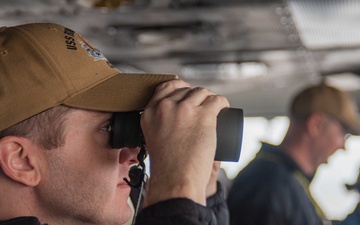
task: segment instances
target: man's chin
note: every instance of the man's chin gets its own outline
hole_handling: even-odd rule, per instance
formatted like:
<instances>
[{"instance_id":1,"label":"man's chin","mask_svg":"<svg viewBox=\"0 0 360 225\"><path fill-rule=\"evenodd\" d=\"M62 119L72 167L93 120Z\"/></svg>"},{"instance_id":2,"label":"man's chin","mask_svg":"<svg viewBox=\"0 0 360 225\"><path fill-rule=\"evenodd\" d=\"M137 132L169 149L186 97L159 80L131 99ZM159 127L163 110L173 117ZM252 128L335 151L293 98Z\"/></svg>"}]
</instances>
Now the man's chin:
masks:
<instances>
[{"instance_id":1,"label":"man's chin","mask_svg":"<svg viewBox=\"0 0 360 225\"><path fill-rule=\"evenodd\" d=\"M129 225L132 224L133 218L135 211L135 207L132 202L129 196L128 200L128 204L130 211L130 213L129 218L127 223L125 223L125 225Z\"/></svg>"}]
</instances>

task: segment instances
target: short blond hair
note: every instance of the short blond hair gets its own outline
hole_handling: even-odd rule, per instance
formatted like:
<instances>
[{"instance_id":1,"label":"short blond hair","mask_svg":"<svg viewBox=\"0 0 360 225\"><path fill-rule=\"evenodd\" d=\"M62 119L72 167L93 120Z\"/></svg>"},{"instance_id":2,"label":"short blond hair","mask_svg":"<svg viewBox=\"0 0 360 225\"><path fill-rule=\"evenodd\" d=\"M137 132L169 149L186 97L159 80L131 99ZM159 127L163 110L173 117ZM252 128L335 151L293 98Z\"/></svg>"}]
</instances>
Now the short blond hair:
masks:
<instances>
[{"instance_id":1,"label":"short blond hair","mask_svg":"<svg viewBox=\"0 0 360 225\"><path fill-rule=\"evenodd\" d=\"M59 147L64 143L64 132L65 124L70 113L76 109L60 105L47 110L19 123L16 124L0 132L0 139L7 136L16 136L25 137L30 139L40 144L47 149L51 149Z\"/></svg>"}]
</instances>

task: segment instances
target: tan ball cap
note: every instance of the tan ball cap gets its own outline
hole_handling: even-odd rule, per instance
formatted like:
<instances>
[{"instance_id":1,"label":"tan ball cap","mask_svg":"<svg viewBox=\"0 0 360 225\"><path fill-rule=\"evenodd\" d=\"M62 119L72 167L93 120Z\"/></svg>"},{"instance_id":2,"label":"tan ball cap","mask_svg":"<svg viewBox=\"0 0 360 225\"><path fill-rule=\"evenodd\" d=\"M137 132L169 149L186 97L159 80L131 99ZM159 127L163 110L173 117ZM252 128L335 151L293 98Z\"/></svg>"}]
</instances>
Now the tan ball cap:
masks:
<instances>
[{"instance_id":1,"label":"tan ball cap","mask_svg":"<svg viewBox=\"0 0 360 225\"><path fill-rule=\"evenodd\" d=\"M44 23L33 23L10 27L0 27L0 36L0 131L37 114L60 104L72 107L91 110L114 112L131 111L143 108L147 103L154 92L157 85L168 80L176 79L177 75L159 74L126 74L113 67L100 51L93 46L79 34L58 24Z\"/></svg>"},{"instance_id":2,"label":"tan ball cap","mask_svg":"<svg viewBox=\"0 0 360 225\"><path fill-rule=\"evenodd\" d=\"M357 106L351 96L345 92L325 84L320 84L307 88L299 93L294 99L291 106L290 111L290 115L295 118L303 117L307 116L312 113L318 112L322 112L330 115L334 117L340 121L345 127L350 134L359 135L360 133L360 121L358 115L358 110Z\"/></svg>"}]
</instances>

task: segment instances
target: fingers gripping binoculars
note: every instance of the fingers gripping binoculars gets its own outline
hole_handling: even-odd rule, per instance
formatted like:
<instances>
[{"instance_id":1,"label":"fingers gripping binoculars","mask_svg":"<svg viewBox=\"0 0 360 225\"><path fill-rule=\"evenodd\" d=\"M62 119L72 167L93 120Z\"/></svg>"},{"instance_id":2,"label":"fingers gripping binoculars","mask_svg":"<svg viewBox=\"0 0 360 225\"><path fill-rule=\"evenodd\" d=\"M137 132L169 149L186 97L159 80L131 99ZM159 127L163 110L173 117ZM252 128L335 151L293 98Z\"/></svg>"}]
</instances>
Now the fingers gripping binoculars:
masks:
<instances>
[{"instance_id":1,"label":"fingers gripping binoculars","mask_svg":"<svg viewBox=\"0 0 360 225\"><path fill-rule=\"evenodd\" d=\"M215 156L215 160L220 161L229 161L236 162L239 160L241 149L243 134L243 122L244 118L242 109L230 108L226 108L221 110L217 118L217 125L216 129L217 137L217 144ZM134 111L132 112L124 112L114 113L112 124L111 144L113 148L132 147L142 147L145 143L144 137L141 129L140 122L141 111Z\"/></svg>"}]
</instances>

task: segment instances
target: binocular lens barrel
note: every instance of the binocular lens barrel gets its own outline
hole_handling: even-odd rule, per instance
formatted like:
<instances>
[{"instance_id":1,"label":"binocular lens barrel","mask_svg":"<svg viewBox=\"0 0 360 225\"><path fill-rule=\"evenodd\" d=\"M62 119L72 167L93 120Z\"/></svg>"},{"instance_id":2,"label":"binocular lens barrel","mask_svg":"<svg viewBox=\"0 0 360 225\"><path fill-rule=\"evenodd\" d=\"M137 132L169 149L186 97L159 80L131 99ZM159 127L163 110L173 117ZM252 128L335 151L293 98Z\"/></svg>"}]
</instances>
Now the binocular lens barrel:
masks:
<instances>
[{"instance_id":1,"label":"binocular lens barrel","mask_svg":"<svg viewBox=\"0 0 360 225\"><path fill-rule=\"evenodd\" d=\"M217 126L216 130L217 134L217 146L215 156L215 160L220 161L230 161L235 162L239 161L243 136L243 124L244 118L242 109L232 108L226 108L221 110L217 118ZM124 112L114 113L112 124L111 144L113 148L132 147L142 147L145 143L140 124L141 111L134 111L132 112Z\"/></svg>"}]
</instances>

